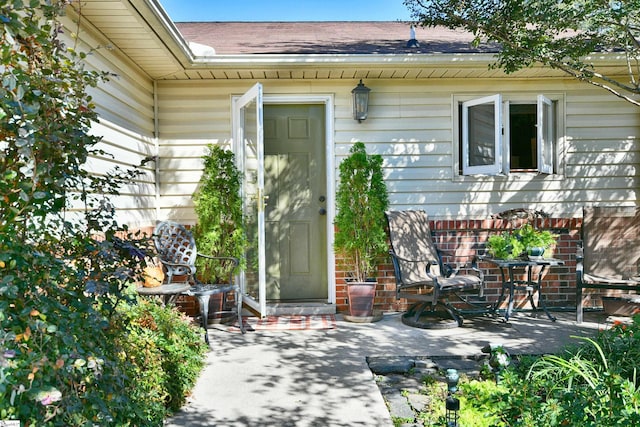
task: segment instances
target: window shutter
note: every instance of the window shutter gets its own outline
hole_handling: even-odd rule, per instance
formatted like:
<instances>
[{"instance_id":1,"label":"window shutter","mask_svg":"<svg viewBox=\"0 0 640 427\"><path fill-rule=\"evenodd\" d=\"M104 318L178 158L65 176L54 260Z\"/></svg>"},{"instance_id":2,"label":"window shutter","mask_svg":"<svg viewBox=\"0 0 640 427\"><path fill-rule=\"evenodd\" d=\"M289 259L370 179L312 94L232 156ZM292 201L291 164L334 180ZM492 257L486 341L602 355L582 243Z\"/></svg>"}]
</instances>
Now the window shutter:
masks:
<instances>
[{"instance_id":1,"label":"window shutter","mask_svg":"<svg viewBox=\"0 0 640 427\"><path fill-rule=\"evenodd\" d=\"M538 169L540 173L549 174L553 174L554 162L554 123L553 104L551 100L542 95L538 95L537 100L537 159Z\"/></svg>"},{"instance_id":2,"label":"window shutter","mask_svg":"<svg viewBox=\"0 0 640 427\"><path fill-rule=\"evenodd\" d=\"M502 141L502 105L500 94L462 102L462 169L464 175L472 175L476 174L495 175L500 173L502 169L502 157L501 153Z\"/></svg>"}]
</instances>

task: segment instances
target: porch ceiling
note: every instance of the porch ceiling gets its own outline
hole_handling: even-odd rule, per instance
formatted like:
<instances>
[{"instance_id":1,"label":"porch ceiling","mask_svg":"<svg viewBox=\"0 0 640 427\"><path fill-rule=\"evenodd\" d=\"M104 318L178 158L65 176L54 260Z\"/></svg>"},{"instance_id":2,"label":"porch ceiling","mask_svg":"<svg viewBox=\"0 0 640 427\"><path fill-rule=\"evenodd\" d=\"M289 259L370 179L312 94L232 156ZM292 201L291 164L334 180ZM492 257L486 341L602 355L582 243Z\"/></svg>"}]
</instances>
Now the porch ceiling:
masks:
<instances>
[{"instance_id":1,"label":"porch ceiling","mask_svg":"<svg viewBox=\"0 0 640 427\"><path fill-rule=\"evenodd\" d=\"M83 21L107 42L138 66L154 80L192 80L215 79L227 80L312 79L412 79L455 78L493 78L504 77L503 71L487 67L493 62L494 46L471 47L469 34L443 29L415 29L420 48L408 48L409 24L396 22L342 23L173 23L157 0L85 0L72 3L72 8L80 7ZM564 73L540 67L532 67L516 73L514 77L562 77ZM213 47L217 53L197 57L190 47L189 41ZM602 58L624 74L626 70L618 58Z\"/></svg>"}]
</instances>

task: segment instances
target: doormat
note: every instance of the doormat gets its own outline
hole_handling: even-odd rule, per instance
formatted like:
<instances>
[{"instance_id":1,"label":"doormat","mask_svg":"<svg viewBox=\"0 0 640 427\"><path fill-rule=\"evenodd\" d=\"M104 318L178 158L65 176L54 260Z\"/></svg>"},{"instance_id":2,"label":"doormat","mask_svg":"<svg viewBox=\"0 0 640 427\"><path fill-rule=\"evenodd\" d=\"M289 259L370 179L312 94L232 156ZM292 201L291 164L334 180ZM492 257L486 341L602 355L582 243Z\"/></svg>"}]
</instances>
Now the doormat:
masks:
<instances>
[{"instance_id":1,"label":"doormat","mask_svg":"<svg viewBox=\"0 0 640 427\"><path fill-rule=\"evenodd\" d=\"M268 316L264 318L250 317L242 318L247 331L275 331L298 330L315 330L332 329L336 328L336 321L334 315L292 315L288 316ZM237 323L231 329L239 331L239 327Z\"/></svg>"}]
</instances>

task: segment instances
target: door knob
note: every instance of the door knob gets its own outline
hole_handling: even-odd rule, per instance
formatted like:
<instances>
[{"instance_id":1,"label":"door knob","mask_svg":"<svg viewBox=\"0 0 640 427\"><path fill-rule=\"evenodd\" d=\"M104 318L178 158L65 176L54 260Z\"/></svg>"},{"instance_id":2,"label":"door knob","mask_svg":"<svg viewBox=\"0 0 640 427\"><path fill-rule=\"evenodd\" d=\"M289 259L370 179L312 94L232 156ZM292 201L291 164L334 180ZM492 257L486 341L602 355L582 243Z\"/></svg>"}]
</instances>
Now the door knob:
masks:
<instances>
[{"instance_id":1,"label":"door knob","mask_svg":"<svg viewBox=\"0 0 640 427\"><path fill-rule=\"evenodd\" d=\"M327 212L325 208L320 208L319 210L319 214L322 215L326 215L326 211Z\"/></svg>"},{"instance_id":2,"label":"door knob","mask_svg":"<svg viewBox=\"0 0 640 427\"><path fill-rule=\"evenodd\" d=\"M326 197L323 195L319 197L319 202L321 202L321 203L326 201Z\"/></svg>"}]
</instances>

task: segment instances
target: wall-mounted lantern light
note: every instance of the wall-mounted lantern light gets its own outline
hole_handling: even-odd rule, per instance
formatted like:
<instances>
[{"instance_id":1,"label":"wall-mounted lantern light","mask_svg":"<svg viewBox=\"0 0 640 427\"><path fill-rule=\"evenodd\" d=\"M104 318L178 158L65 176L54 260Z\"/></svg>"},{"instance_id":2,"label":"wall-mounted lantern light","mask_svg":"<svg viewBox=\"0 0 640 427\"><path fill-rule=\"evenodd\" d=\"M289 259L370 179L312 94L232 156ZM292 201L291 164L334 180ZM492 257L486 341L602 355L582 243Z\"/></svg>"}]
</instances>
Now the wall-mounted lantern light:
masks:
<instances>
[{"instance_id":1,"label":"wall-mounted lantern light","mask_svg":"<svg viewBox=\"0 0 640 427\"><path fill-rule=\"evenodd\" d=\"M368 105L369 95L370 89L363 84L361 79L359 83L351 92L353 96L353 118L359 122L361 122L367 118L368 114Z\"/></svg>"}]
</instances>

